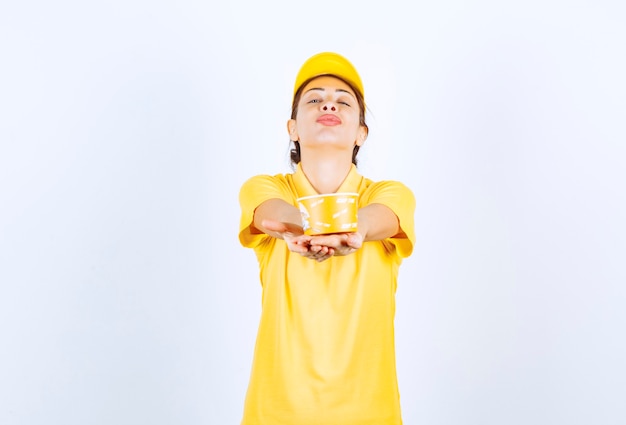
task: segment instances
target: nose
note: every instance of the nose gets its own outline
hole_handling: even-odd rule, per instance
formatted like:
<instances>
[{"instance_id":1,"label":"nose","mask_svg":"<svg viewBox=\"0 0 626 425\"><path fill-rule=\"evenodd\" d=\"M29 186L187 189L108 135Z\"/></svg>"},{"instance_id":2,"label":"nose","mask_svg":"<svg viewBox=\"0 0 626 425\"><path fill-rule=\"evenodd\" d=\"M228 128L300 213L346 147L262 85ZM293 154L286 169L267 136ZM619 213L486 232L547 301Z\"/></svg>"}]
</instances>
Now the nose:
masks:
<instances>
[{"instance_id":1,"label":"nose","mask_svg":"<svg viewBox=\"0 0 626 425\"><path fill-rule=\"evenodd\" d=\"M327 101L327 102L323 104L322 109L324 111L336 111L336 107L334 103L329 101Z\"/></svg>"}]
</instances>

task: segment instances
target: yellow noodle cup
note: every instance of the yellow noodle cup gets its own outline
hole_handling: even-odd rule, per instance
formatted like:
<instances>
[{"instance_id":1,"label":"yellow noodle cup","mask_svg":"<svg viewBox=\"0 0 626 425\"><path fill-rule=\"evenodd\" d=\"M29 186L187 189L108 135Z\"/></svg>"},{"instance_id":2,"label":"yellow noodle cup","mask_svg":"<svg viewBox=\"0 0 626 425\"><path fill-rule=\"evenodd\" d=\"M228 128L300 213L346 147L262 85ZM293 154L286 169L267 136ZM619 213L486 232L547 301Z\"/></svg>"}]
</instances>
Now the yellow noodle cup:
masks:
<instances>
[{"instance_id":1,"label":"yellow noodle cup","mask_svg":"<svg viewBox=\"0 0 626 425\"><path fill-rule=\"evenodd\" d=\"M353 232L357 231L357 221L358 193L331 193L302 197L297 199L298 205L301 212L303 229L305 234L310 235L315 235L336 233Z\"/></svg>"}]
</instances>

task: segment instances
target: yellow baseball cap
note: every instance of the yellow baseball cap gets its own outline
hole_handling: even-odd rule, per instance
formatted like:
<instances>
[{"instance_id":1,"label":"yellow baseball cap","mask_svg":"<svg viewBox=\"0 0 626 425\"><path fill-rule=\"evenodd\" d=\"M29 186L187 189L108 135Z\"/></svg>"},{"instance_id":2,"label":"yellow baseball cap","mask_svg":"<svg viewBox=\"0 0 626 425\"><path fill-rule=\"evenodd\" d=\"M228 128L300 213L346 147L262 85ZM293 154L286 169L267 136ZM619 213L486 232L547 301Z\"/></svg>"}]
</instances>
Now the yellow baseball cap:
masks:
<instances>
[{"instance_id":1,"label":"yellow baseball cap","mask_svg":"<svg viewBox=\"0 0 626 425\"><path fill-rule=\"evenodd\" d=\"M310 57L301 67L297 75L294 88L294 96L303 83L312 78L324 75L332 75L341 78L350 84L364 96L364 91L362 82L360 77L354 66L345 58L337 53L329 52L322 52Z\"/></svg>"}]
</instances>

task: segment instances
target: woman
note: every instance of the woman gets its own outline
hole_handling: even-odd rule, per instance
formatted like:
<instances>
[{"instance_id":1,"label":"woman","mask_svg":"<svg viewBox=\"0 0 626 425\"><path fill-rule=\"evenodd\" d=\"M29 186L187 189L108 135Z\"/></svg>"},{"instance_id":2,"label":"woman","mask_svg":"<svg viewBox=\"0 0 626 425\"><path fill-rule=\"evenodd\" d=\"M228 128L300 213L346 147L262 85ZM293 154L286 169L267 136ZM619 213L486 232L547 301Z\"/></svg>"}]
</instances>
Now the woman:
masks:
<instances>
[{"instance_id":1,"label":"woman","mask_svg":"<svg viewBox=\"0 0 626 425\"><path fill-rule=\"evenodd\" d=\"M356 172L356 155L367 137L363 84L356 70L348 60L338 54L325 52L306 60L296 78L291 118L286 125L293 146L294 174L252 177L241 187L240 198L242 212L239 237L243 246L253 248L259 262L263 292L262 311L250 381L245 403L242 425L396 425L402 424L395 364L394 332L395 296L398 269L403 259L411 254L414 241L413 219L415 204L412 192L401 183L392 181L373 182ZM359 194L358 227L357 232L314 236L303 234L301 214L296 201L298 197L335 192L355 192Z\"/></svg>"}]
</instances>

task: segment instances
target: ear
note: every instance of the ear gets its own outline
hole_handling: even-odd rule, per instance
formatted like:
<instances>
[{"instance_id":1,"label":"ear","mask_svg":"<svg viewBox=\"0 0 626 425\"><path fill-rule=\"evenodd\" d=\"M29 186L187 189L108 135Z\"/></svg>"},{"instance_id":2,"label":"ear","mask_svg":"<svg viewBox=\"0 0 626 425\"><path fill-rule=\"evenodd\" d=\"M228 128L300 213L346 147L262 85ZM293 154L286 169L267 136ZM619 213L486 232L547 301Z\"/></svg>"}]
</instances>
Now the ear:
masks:
<instances>
[{"instance_id":1,"label":"ear","mask_svg":"<svg viewBox=\"0 0 626 425\"><path fill-rule=\"evenodd\" d=\"M291 119L287 121L287 128L289 136L291 141L297 141L300 139L299 138L297 130L296 120L295 119Z\"/></svg>"},{"instance_id":2,"label":"ear","mask_svg":"<svg viewBox=\"0 0 626 425\"><path fill-rule=\"evenodd\" d=\"M356 145L361 146L362 146L366 139L367 139L368 133L368 128L365 126L360 126L359 129L357 136Z\"/></svg>"}]
</instances>

